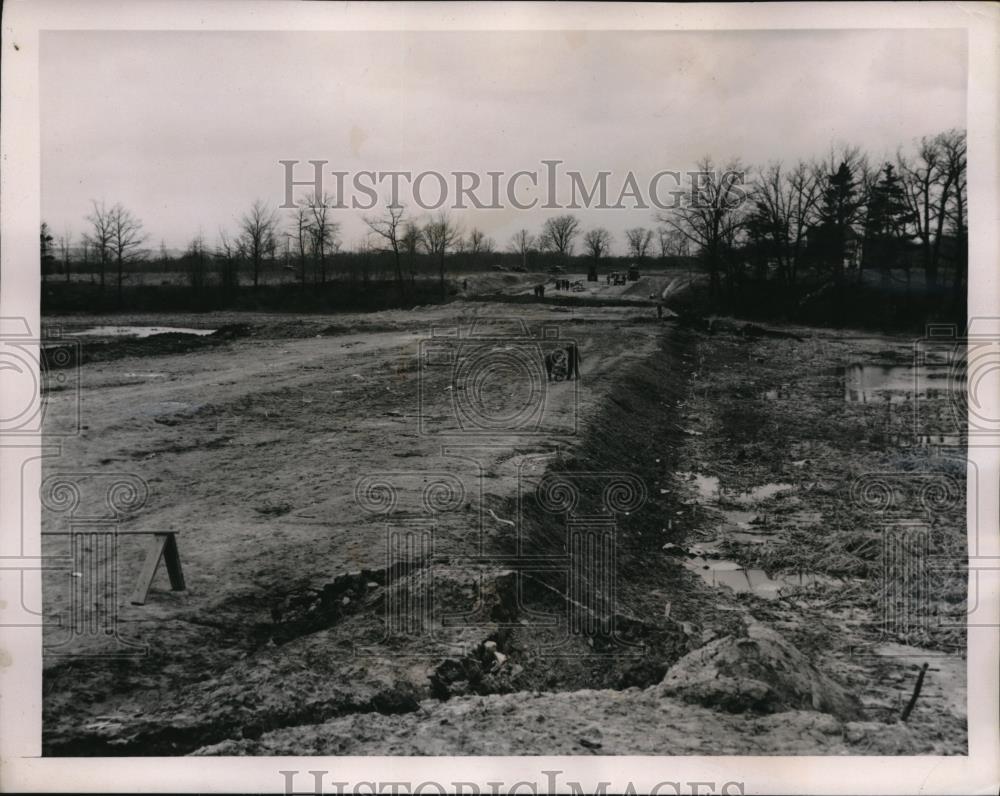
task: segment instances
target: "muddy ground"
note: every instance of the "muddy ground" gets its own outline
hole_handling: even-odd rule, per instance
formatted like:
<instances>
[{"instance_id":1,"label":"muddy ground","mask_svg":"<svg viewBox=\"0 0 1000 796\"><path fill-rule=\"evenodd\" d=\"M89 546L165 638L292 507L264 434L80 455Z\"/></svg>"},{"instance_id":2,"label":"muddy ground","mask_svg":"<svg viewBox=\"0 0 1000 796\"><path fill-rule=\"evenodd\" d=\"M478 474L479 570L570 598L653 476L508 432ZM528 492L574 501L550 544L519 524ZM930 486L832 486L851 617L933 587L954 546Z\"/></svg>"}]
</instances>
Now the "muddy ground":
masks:
<instances>
[{"instance_id":1,"label":"muddy ground","mask_svg":"<svg viewBox=\"0 0 1000 796\"><path fill-rule=\"evenodd\" d=\"M885 617L882 546L890 523L923 522L936 553L964 551L964 465L946 446L901 441L900 404L846 401L850 364L907 360L910 341L804 329L764 330L721 319L707 329L657 321L652 305L591 307L478 301L407 311L300 318L262 314L45 319L64 335L109 322L221 330L206 336L82 339L81 432L44 466L46 476L65 474L80 484L75 518L56 500L45 514L45 530L65 530L84 517L108 516L107 485L138 478L149 487L144 505L126 505L116 518L119 531L177 531L187 589L173 592L162 570L144 606L128 602L149 537L118 534L117 636L71 632L71 597L89 572L49 572L45 584L44 751L49 755L343 754L920 754L965 752L963 578L944 578L918 595L925 612L955 620L901 624ZM421 363L432 329L473 328L497 338L478 395L486 408L542 407L511 436L460 414L469 371L427 371ZM580 346L582 379L554 381L533 392L517 365L517 352L546 346L545 326ZM951 475L961 494L914 516L909 480L890 488L891 504L864 503L866 473ZM569 520L580 515L613 532L614 567L578 551ZM545 502L541 487L560 472L577 486L579 502L571 516ZM76 406L73 389L49 390L47 424L65 424ZM636 507L601 490L622 474L645 495ZM900 719L925 661L922 691L905 724ZM68 536L45 536L45 553L66 552ZM106 560L93 536L81 560Z\"/></svg>"}]
</instances>

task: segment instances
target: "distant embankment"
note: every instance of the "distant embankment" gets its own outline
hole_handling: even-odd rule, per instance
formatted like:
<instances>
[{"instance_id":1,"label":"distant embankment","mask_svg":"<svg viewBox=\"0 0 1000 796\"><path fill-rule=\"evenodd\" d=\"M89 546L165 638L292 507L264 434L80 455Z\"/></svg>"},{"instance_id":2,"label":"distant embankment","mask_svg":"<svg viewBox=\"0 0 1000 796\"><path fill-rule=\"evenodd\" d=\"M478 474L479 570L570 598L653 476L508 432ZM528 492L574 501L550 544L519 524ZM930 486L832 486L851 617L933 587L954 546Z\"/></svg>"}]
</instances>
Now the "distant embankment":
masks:
<instances>
[{"instance_id":1,"label":"distant embankment","mask_svg":"<svg viewBox=\"0 0 1000 796\"><path fill-rule=\"evenodd\" d=\"M667 298L666 305L684 317L707 317L713 315L728 315L753 321L784 322L825 327L875 329L883 331L910 331L922 333L929 322L953 323L963 327L966 322L966 304L964 295L957 297L948 289L930 293L924 290L901 291L883 289L876 285L813 283L805 282L791 286L762 281L744 280L728 290L725 286L713 297L706 284Z\"/></svg>"},{"instance_id":2,"label":"distant embankment","mask_svg":"<svg viewBox=\"0 0 1000 796\"><path fill-rule=\"evenodd\" d=\"M449 282L446 299L442 297L440 283L424 279L405 283L402 288L394 281L379 281L355 282L341 281L305 285L295 284L229 287L207 286L197 289L182 285L140 285L123 287L120 301L116 287L108 285L102 292L99 285L75 283L50 283L42 285L41 310L43 314L86 312L159 312L233 310L240 311L307 312L370 311L397 308L407 308L451 300L457 293L457 288Z\"/></svg>"}]
</instances>

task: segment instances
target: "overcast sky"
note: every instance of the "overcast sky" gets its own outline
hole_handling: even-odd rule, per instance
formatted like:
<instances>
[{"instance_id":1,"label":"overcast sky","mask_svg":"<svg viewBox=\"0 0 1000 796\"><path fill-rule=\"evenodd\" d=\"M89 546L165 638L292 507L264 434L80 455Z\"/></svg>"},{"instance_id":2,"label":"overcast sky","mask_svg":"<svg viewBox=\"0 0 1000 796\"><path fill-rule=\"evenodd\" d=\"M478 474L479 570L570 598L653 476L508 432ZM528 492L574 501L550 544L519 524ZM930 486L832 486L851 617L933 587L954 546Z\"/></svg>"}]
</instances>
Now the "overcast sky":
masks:
<instances>
[{"instance_id":1,"label":"overcast sky","mask_svg":"<svg viewBox=\"0 0 1000 796\"><path fill-rule=\"evenodd\" d=\"M212 243L220 226L233 231L239 214L257 197L278 206L284 195L279 159L324 159L336 170L486 171L536 170L542 158L557 158L588 176L602 170L648 177L663 169L686 170L705 154L720 160L739 155L748 165L825 155L833 142L853 142L882 157L922 136L965 125L966 44L964 30L901 31L520 33L281 33L47 32L42 35L41 80L42 148L42 216L56 232L83 233L91 199L122 202L143 220L151 246L183 247L199 230ZM503 244L517 228L537 229L554 210L462 210L454 214L466 228L476 224ZM654 224L652 210L580 210L584 226L600 224L612 230L621 252L626 227ZM340 210L345 245L354 245L364 233L359 210Z\"/></svg>"}]
</instances>

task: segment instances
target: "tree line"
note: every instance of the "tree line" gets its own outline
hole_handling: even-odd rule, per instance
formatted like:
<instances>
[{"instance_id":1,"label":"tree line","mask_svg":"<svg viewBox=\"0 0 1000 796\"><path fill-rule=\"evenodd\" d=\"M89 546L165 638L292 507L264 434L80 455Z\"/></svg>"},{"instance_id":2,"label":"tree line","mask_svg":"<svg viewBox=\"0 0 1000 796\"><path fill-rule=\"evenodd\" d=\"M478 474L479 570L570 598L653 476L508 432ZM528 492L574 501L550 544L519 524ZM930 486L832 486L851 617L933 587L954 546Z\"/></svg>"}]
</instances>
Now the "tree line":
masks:
<instances>
[{"instance_id":1,"label":"tree line","mask_svg":"<svg viewBox=\"0 0 1000 796\"><path fill-rule=\"evenodd\" d=\"M841 286L851 280L861 284L867 271L876 273L885 287L901 272L908 288L913 270L923 273L925 289L934 294L949 283L957 298L967 277L966 131L951 130L921 139L912 153L897 152L894 158L875 160L856 147L833 148L824 158L746 169L737 158L718 166L710 156L699 161L675 207L653 215L651 225L626 229L622 249L639 265L653 257L696 263L707 273L712 294L736 291L749 279L793 286L805 279ZM380 215L362 216L368 233L351 249L343 247L341 223L333 219L334 196L302 196L283 222L277 209L258 199L237 220L234 233L220 228L214 247L196 234L180 257L170 257L162 243L158 259L150 250L142 221L120 203L94 202L86 218L87 228L75 247L70 232L55 237L43 222L40 238L43 277L62 272L68 282L72 271L94 274L102 294L108 278L114 278L119 304L128 275L144 268L184 272L194 290L211 283L229 290L247 283L258 289L266 271L281 270L305 286L336 280L365 281L386 262L400 292L431 268L445 296L447 267L493 267L527 271L581 259L594 268L611 255L616 238L605 227L584 228L576 215L564 214L548 218L537 232L521 228L501 247L478 227L466 231L445 211L425 218L411 217L404 206L389 206Z\"/></svg>"},{"instance_id":2,"label":"tree line","mask_svg":"<svg viewBox=\"0 0 1000 796\"><path fill-rule=\"evenodd\" d=\"M749 277L793 285L805 275L842 287L851 275L860 284L867 270L876 272L885 287L899 270L908 287L914 270L922 271L927 292L936 293L942 286L942 275L946 266L955 296L961 296L967 275L967 240L966 131L955 129L921 139L913 155L899 151L893 159L874 161L857 147L841 147L820 161L799 161L788 166L779 161L751 171L749 181L741 182L734 176L745 172L739 161L730 161L719 171L708 157L698 167L706 176L685 195L680 207L659 215L661 222L684 237L697 252L709 274L713 292L736 289Z\"/></svg>"}]
</instances>

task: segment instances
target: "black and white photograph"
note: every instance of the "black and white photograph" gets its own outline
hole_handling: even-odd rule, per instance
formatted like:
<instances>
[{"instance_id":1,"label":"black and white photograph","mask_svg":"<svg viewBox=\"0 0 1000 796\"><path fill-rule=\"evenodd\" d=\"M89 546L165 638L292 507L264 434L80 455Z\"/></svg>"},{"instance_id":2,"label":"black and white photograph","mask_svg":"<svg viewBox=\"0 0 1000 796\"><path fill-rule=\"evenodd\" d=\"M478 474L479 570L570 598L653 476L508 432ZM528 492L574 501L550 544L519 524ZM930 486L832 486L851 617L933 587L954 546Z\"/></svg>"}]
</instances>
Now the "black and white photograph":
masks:
<instances>
[{"instance_id":1,"label":"black and white photograph","mask_svg":"<svg viewBox=\"0 0 1000 796\"><path fill-rule=\"evenodd\" d=\"M997 281L997 5L845 4L597 5L460 4L205 3L42 3L11 3L4 12L4 250L0 290L3 494L2 700L17 707L0 726L10 789L54 788L43 772L93 771L54 789L252 789L283 793L762 792L996 792L1000 314ZM219 785L224 759L245 777Z\"/></svg>"}]
</instances>

